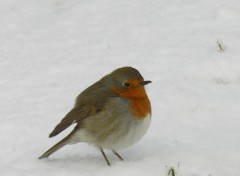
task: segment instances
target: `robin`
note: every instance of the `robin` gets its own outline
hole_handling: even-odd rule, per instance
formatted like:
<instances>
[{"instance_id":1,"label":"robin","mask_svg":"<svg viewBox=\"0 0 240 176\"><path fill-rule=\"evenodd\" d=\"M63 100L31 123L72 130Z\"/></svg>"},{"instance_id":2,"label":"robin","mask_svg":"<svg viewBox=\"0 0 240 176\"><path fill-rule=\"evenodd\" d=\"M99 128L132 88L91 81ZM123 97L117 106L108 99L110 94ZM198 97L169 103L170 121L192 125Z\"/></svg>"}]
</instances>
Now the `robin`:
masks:
<instances>
[{"instance_id":1,"label":"robin","mask_svg":"<svg viewBox=\"0 0 240 176\"><path fill-rule=\"evenodd\" d=\"M80 142L84 142L96 146L101 152L106 162L110 167L110 163L103 149L110 149L120 160L124 160L117 152L118 150L123 149L136 143L144 136L149 126L151 119L151 107L150 102L144 88L144 86L152 81L145 81L139 72L139 71L131 67L123 67L115 70L111 73L105 76L82 92L76 99L75 105L71 111L66 115L50 134L49 137L54 137L70 126L76 123L76 125L72 132L39 157L39 159L46 158L67 144L74 144Z\"/></svg>"}]
</instances>

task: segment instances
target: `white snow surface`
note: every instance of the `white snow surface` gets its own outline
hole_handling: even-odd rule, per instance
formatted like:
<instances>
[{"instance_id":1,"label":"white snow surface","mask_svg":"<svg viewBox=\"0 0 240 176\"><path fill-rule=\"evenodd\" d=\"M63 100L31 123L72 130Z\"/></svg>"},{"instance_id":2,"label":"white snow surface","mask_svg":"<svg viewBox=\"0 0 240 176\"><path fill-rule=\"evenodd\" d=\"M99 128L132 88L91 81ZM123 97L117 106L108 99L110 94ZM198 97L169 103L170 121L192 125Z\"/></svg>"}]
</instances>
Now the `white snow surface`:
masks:
<instances>
[{"instance_id":1,"label":"white snow surface","mask_svg":"<svg viewBox=\"0 0 240 176\"><path fill-rule=\"evenodd\" d=\"M0 155L0 175L5 176L80 176L106 176L110 175L119 176L135 175L140 176L167 176L169 169L173 167L177 176L236 176L240 174L240 23L240 0L203 0L199 1L183 0L69 0L0 0L0 115L1 126L0 131L1 150ZM83 90L106 74L121 66L131 66L137 68L147 80L154 82L146 87L152 104L152 120L148 132L140 142L124 151L118 152L125 158L124 162L119 161L109 150L107 154L113 166L108 167L97 149L87 144L81 143L74 145L68 145L54 154L49 159L37 160L42 153L69 133L73 126L63 132L56 137L49 139L48 135L56 125L72 107L76 96ZM223 47L224 51L220 52L218 43Z\"/></svg>"}]
</instances>

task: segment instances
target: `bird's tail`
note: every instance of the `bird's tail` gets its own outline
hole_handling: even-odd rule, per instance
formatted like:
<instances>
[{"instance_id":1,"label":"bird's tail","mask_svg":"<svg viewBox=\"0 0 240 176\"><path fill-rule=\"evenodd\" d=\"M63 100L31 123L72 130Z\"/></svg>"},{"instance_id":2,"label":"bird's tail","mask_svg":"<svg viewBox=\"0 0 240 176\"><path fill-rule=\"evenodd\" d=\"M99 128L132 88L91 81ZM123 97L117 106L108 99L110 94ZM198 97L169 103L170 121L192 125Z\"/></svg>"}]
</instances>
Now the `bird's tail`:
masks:
<instances>
[{"instance_id":1,"label":"bird's tail","mask_svg":"<svg viewBox=\"0 0 240 176\"><path fill-rule=\"evenodd\" d=\"M40 159L47 158L48 157L55 152L64 146L68 143L68 136L66 137L60 141L44 153L37 159Z\"/></svg>"}]
</instances>

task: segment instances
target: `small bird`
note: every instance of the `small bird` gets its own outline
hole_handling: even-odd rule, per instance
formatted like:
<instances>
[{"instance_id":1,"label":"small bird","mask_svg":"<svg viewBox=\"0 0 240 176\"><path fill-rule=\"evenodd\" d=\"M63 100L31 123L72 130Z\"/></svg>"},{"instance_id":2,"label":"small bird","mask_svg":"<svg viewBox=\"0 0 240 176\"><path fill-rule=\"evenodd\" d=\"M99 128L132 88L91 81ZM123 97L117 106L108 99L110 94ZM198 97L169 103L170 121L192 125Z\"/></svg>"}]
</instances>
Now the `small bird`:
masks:
<instances>
[{"instance_id":1,"label":"small bird","mask_svg":"<svg viewBox=\"0 0 240 176\"><path fill-rule=\"evenodd\" d=\"M110 166L110 162L105 154L103 149L111 150L120 160L124 160L116 151L129 147L139 141L145 134L150 124L151 118L151 105L145 90L144 86L152 82L150 81L145 81L137 69L130 67L123 67L115 70L111 73L105 76L82 92L76 99L73 109L68 113L66 115L50 134L49 137L54 137L70 126L76 124L75 128L71 132L71 133L40 156L39 159L46 158L67 144L73 144L81 142L85 142L99 148L107 164Z\"/></svg>"}]
</instances>

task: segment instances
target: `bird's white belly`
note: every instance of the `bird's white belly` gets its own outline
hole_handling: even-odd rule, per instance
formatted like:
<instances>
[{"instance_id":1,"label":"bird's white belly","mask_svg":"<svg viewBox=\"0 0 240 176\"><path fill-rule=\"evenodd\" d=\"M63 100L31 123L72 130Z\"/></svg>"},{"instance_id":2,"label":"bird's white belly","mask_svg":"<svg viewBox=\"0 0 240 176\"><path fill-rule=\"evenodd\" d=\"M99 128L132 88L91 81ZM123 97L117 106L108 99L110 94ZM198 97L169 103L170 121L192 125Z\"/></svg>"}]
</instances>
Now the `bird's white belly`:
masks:
<instances>
[{"instance_id":1,"label":"bird's white belly","mask_svg":"<svg viewBox=\"0 0 240 176\"><path fill-rule=\"evenodd\" d=\"M120 138L114 142L114 140L108 140L104 145L105 148L118 150L126 148L140 141L141 139L146 133L149 127L151 119L151 116L149 115L143 119L138 121L137 123L133 123L130 125L128 133L127 133Z\"/></svg>"},{"instance_id":2,"label":"bird's white belly","mask_svg":"<svg viewBox=\"0 0 240 176\"><path fill-rule=\"evenodd\" d=\"M109 135L106 140L99 142L95 137L90 134L86 130L82 129L76 132L71 140L71 143L84 142L94 145L98 147L101 147L105 149L111 149L118 150L126 148L138 142L145 134L150 124L151 119L151 115L150 114L145 117L145 118L137 120L129 124L128 129L128 131L123 131L117 134L115 133L109 134ZM123 134L124 135L119 135L119 134Z\"/></svg>"}]
</instances>

